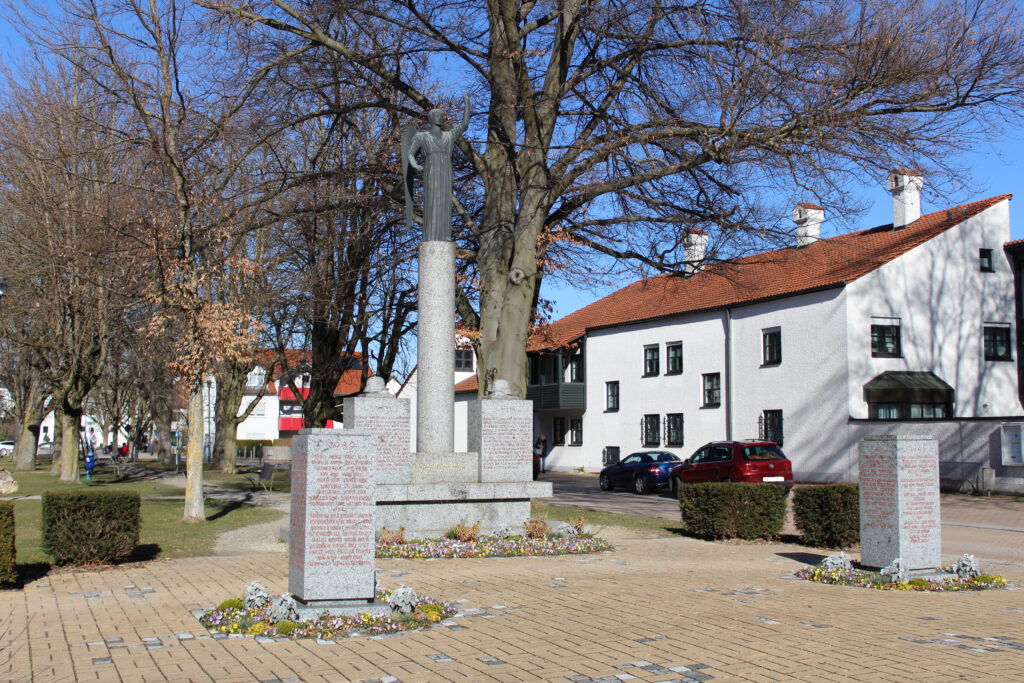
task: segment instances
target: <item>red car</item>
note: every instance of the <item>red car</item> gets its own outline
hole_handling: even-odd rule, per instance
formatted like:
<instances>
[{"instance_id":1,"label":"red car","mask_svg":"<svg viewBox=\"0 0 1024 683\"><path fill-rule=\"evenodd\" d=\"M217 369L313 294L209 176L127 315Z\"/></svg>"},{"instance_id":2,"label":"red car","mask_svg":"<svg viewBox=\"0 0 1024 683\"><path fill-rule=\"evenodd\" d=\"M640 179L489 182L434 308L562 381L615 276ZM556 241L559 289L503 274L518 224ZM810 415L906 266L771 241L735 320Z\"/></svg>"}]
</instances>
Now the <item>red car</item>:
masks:
<instances>
[{"instance_id":1,"label":"red car","mask_svg":"<svg viewBox=\"0 0 1024 683\"><path fill-rule=\"evenodd\" d=\"M791 464L777 444L763 441L724 441L709 443L699 449L689 458L670 472L669 481L673 493L678 497L679 488L682 483L715 482L724 481L776 483L790 489L793 483Z\"/></svg>"}]
</instances>

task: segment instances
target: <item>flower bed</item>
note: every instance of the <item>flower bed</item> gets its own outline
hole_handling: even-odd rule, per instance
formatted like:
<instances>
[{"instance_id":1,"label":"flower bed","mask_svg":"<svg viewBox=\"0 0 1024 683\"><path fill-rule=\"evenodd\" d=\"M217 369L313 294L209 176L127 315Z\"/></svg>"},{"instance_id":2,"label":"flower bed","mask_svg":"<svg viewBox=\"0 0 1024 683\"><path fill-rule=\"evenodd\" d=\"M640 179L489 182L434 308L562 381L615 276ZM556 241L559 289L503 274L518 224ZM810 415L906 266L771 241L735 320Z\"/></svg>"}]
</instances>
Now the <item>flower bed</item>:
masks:
<instances>
[{"instance_id":1,"label":"flower bed","mask_svg":"<svg viewBox=\"0 0 1024 683\"><path fill-rule=\"evenodd\" d=\"M540 538L513 537L507 538L484 537L476 540L462 541L455 539L429 539L399 543L379 543L375 554L379 558L470 558L544 556L596 553L613 549L608 543L600 538L589 536L549 537Z\"/></svg>"},{"instance_id":2,"label":"flower bed","mask_svg":"<svg viewBox=\"0 0 1024 683\"><path fill-rule=\"evenodd\" d=\"M338 617L324 616L314 620L295 622L288 620L272 623L267 614L268 608L244 609L241 597L225 601L219 608L206 612L199 620L211 632L269 637L335 639L343 637L380 635L421 629L451 617L457 613L457 607L448 603L441 603L422 597L411 614L372 615L365 613L356 616ZM378 599L387 602L391 596L392 591L378 591Z\"/></svg>"},{"instance_id":3,"label":"flower bed","mask_svg":"<svg viewBox=\"0 0 1024 683\"><path fill-rule=\"evenodd\" d=\"M923 591L934 592L974 591L1005 588L1007 582L1000 576L981 574L970 577L960 577L956 576L932 579L920 577L910 579L906 581L895 580L888 576L853 568L828 569L824 567L808 567L797 571L795 575L800 578L821 583L861 587L883 590Z\"/></svg>"}]
</instances>

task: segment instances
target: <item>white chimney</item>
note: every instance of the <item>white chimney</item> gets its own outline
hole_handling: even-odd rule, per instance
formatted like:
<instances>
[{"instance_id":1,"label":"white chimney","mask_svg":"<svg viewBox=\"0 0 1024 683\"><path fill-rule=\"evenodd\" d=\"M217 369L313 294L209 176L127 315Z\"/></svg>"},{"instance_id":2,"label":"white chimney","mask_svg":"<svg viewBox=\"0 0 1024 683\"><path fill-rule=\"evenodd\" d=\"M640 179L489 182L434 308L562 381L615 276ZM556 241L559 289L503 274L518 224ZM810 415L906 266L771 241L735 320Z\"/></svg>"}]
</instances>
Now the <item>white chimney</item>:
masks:
<instances>
[{"instance_id":1,"label":"white chimney","mask_svg":"<svg viewBox=\"0 0 1024 683\"><path fill-rule=\"evenodd\" d=\"M797 226L797 247L805 247L821 239L821 227L824 217L824 211L820 206L807 202L801 202L794 208L792 217Z\"/></svg>"},{"instance_id":2,"label":"white chimney","mask_svg":"<svg viewBox=\"0 0 1024 683\"><path fill-rule=\"evenodd\" d=\"M920 194L923 186L923 177L919 172L906 169L895 169L889 172L887 180L888 190L893 198L894 229L900 229L918 219L921 214Z\"/></svg>"},{"instance_id":3,"label":"white chimney","mask_svg":"<svg viewBox=\"0 0 1024 683\"><path fill-rule=\"evenodd\" d=\"M703 262L705 258L708 239L706 232L698 228L690 228L686 230L684 239L685 255L686 264L685 269L686 274L691 275L703 270Z\"/></svg>"}]
</instances>

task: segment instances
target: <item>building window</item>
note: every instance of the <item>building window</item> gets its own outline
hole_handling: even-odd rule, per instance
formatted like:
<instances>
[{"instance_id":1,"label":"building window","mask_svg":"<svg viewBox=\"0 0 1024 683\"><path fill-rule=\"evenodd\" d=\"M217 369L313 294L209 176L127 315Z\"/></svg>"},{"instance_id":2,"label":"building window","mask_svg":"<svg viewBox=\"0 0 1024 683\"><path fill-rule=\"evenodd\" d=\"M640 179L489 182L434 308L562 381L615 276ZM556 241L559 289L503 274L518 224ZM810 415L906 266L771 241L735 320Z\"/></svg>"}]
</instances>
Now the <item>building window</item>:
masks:
<instances>
[{"instance_id":1,"label":"building window","mask_svg":"<svg viewBox=\"0 0 1024 683\"><path fill-rule=\"evenodd\" d=\"M994 272L993 255L992 249L987 249L983 248L979 250L979 254L980 272Z\"/></svg>"},{"instance_id":2,"label":"building window","mask_svg":"<svg viewBox=\"0 0 1024 683\"><path fill-rule=\"evenodd\" d=\"M455 351L455 371L473 371L474 367L474 353L473 349L463 349L457 348Z\"/></svg>"},{"instance_id":3,"label":"building window","mask_svg":"<svg viewBox=\"0 0 1024 683\"><path fill-rule=\"evenodd\" d=\"M582 356L577 354L567 358L568 366L568 382L574 383L583 381L582 366Z\"/></svg>"},{"instance_id":4,"label":"building window","mask_svg":"<svg viewBox=\"0 0 1024 683\"><path fill-rule=\"evenodd\" d=\"M570 420L570 445L577 446L582 445L582 418L574 418Z\"/></svg>"},{"instance_id":5,"label":"building window","mask_svg":"<svg viewBox=\"0 0 1024 683\"><path fill-rule=\"evenodd\" d=\"M675 414L666 414L667 429L666 440L666 446L683 446L684 442L684 418L682 412Z\"/></svg>"},{"instance_id":6,"label":"building window","mask_svg":"<svg viewBox=\"0 0 1024 683\"><path fill-rule=\"evenodd\" d=\"M778 328L763 331L763 365L777 365L781 363L781 330Z\"/></svg>"},{"instance_id":7,"label":"building window","mask_svg":"<svg viewBox=\"0 0 1024 683\"><path fill-rule=\"evenodd\" d=\"M646 447L656 447L660 445L660 415L656 414L648 414L643 416L642 427L642 445Z\"/></svg>"},{"instance_id":8,"label":"building window","mask_svg":"<svg viewBox=\"0 0 1024 683\"><path fill-rule=\"evenodd\" d=\"M682 342L673 342L666 345L667 365L666 370L666 374L670 375L681 374L683 371Z\"/></svg>"},{"instance_id":9,"label":"building window","mask_svg":"<svg viewBox=\"0 0 1024 683\"><path fill-rule=\"evenodd\" d=\"M900 320L896 318L872 318L871 333L871 348L873 357L890 357L897 358L902 357Z\"/></svg>"},{"instance_id":10,"label":"building window","mask_svg":"<svg viewBox=\"0 0 1024 683\"><path fill-rule=\"evenodd\" d=\"M1011 336L1010 333L1011 329L1009 324L1001 323L990 323L984 325L983 329L984 349L984 358L988 361L1007 361L1011 360L1010 340Z\"/></svg>"},{"instance_id":11,"label":"building window","mask_svg":"<svg viewBox=\"0 0 1024 683\"><path fill-rule=\"evenodd\" d=\"M759 421L759 435L762 440L774 442L779 445L783 445L783 415L781 410L764 410Z\"/></svg>"},{"instance_id":12,"label":"building window","mask_svg":"<svg viewBox=\"0 0 1024 683\"><path fill-rule=\"evenodd\" d=\"M646 377L659 375L660 370L659 345L644 346L644 376Z\"/></svg>"},{"instance_id":13,"label":"building window","mask_svg":"<svg viewBox=\"0 0 1024 683\"><path fill-rule=\"evenodd\" d=\"M565 445L565 419L561 417L557 417L553 419L553 445Z\"/></svg>"},{"instance_id":14,"label":"building window","mask_svg":"<svg viewBox=\"0 0 1024 683\"><path fill-rule=\"evenodd\" d=\"M720 373L703 374L703 407L718 407L720 404Z\"/></svg>"},{"instance_id":15,"label":"building window","mask_svg":"<svg viewBox=\"0 0 1024 683\"><path fill-rule=\"evenodd\" d=\"M606 382L606 411L615 411L619 410L619 381L613 381L611 382Z\"/></svg>"},{"instance_id":16,"label":"building window","mask_svg":"<svg viewBox=\"0 0 1024 683\"><path fill-rule=\"evenodd\" d=\"M909 403L882 402L869 404L869 418L877 420L917 420L944 419L949 417L951 413L948 405L943 403Z\"/></svg>"}]
</instances>

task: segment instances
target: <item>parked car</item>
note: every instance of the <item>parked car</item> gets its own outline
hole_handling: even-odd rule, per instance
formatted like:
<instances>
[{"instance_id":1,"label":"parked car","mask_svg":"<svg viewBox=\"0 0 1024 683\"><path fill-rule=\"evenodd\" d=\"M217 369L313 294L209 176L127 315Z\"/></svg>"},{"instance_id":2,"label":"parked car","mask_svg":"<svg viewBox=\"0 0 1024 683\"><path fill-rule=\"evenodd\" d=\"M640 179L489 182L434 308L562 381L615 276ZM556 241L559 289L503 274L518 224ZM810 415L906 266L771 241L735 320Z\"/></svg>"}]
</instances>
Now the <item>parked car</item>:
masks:
<instances>
[{"instance_id":1,"label":"parked car","mask_svg":"<svg viewBox=\"0 0 1024 683\"><path fill-rule=\"evenodd\" d=\"M599 484L601 489L607 491L617 487L629 487L636 493L641 495L669 483L669 473L682 462L672 453L660 451L634 452L617 463L604 468L600 473Z\"/></svg>"},{"instance_id":2,"label":"parked car","mask_svg":"<svg viewBox=\"0 0 1024 683\"><path fill-rule=\"evenodd\" d=\"M40 444L37 448L36 454L37 458L52 458L53 452L53 446L52 442L47 442Z\"/></svg>"},{"instance_id":3,"label":"parked car","mask_svg":"<svg viewBox=\"0 0 1024 683\"><path fill-rule=\"evenodd\" d=\"M8 457L13 455L15 443L14 441L0 441L0 457Z\"/></svg>"},{"instance_id":4,"label":"parked car","mask_svg":"<svg viewBox=\"0 0 1024 683\"><path fill-rule=\"evenodd\" d=\"M689 483L727 481L746 482L766 482L782 485L789 489L793 484L791 463L777 444L765 441L725 441L709 443L699 449L687 460L673 469L669 475L671 490L677 497L681 483Z\"/></svg>"}]
</instances>

